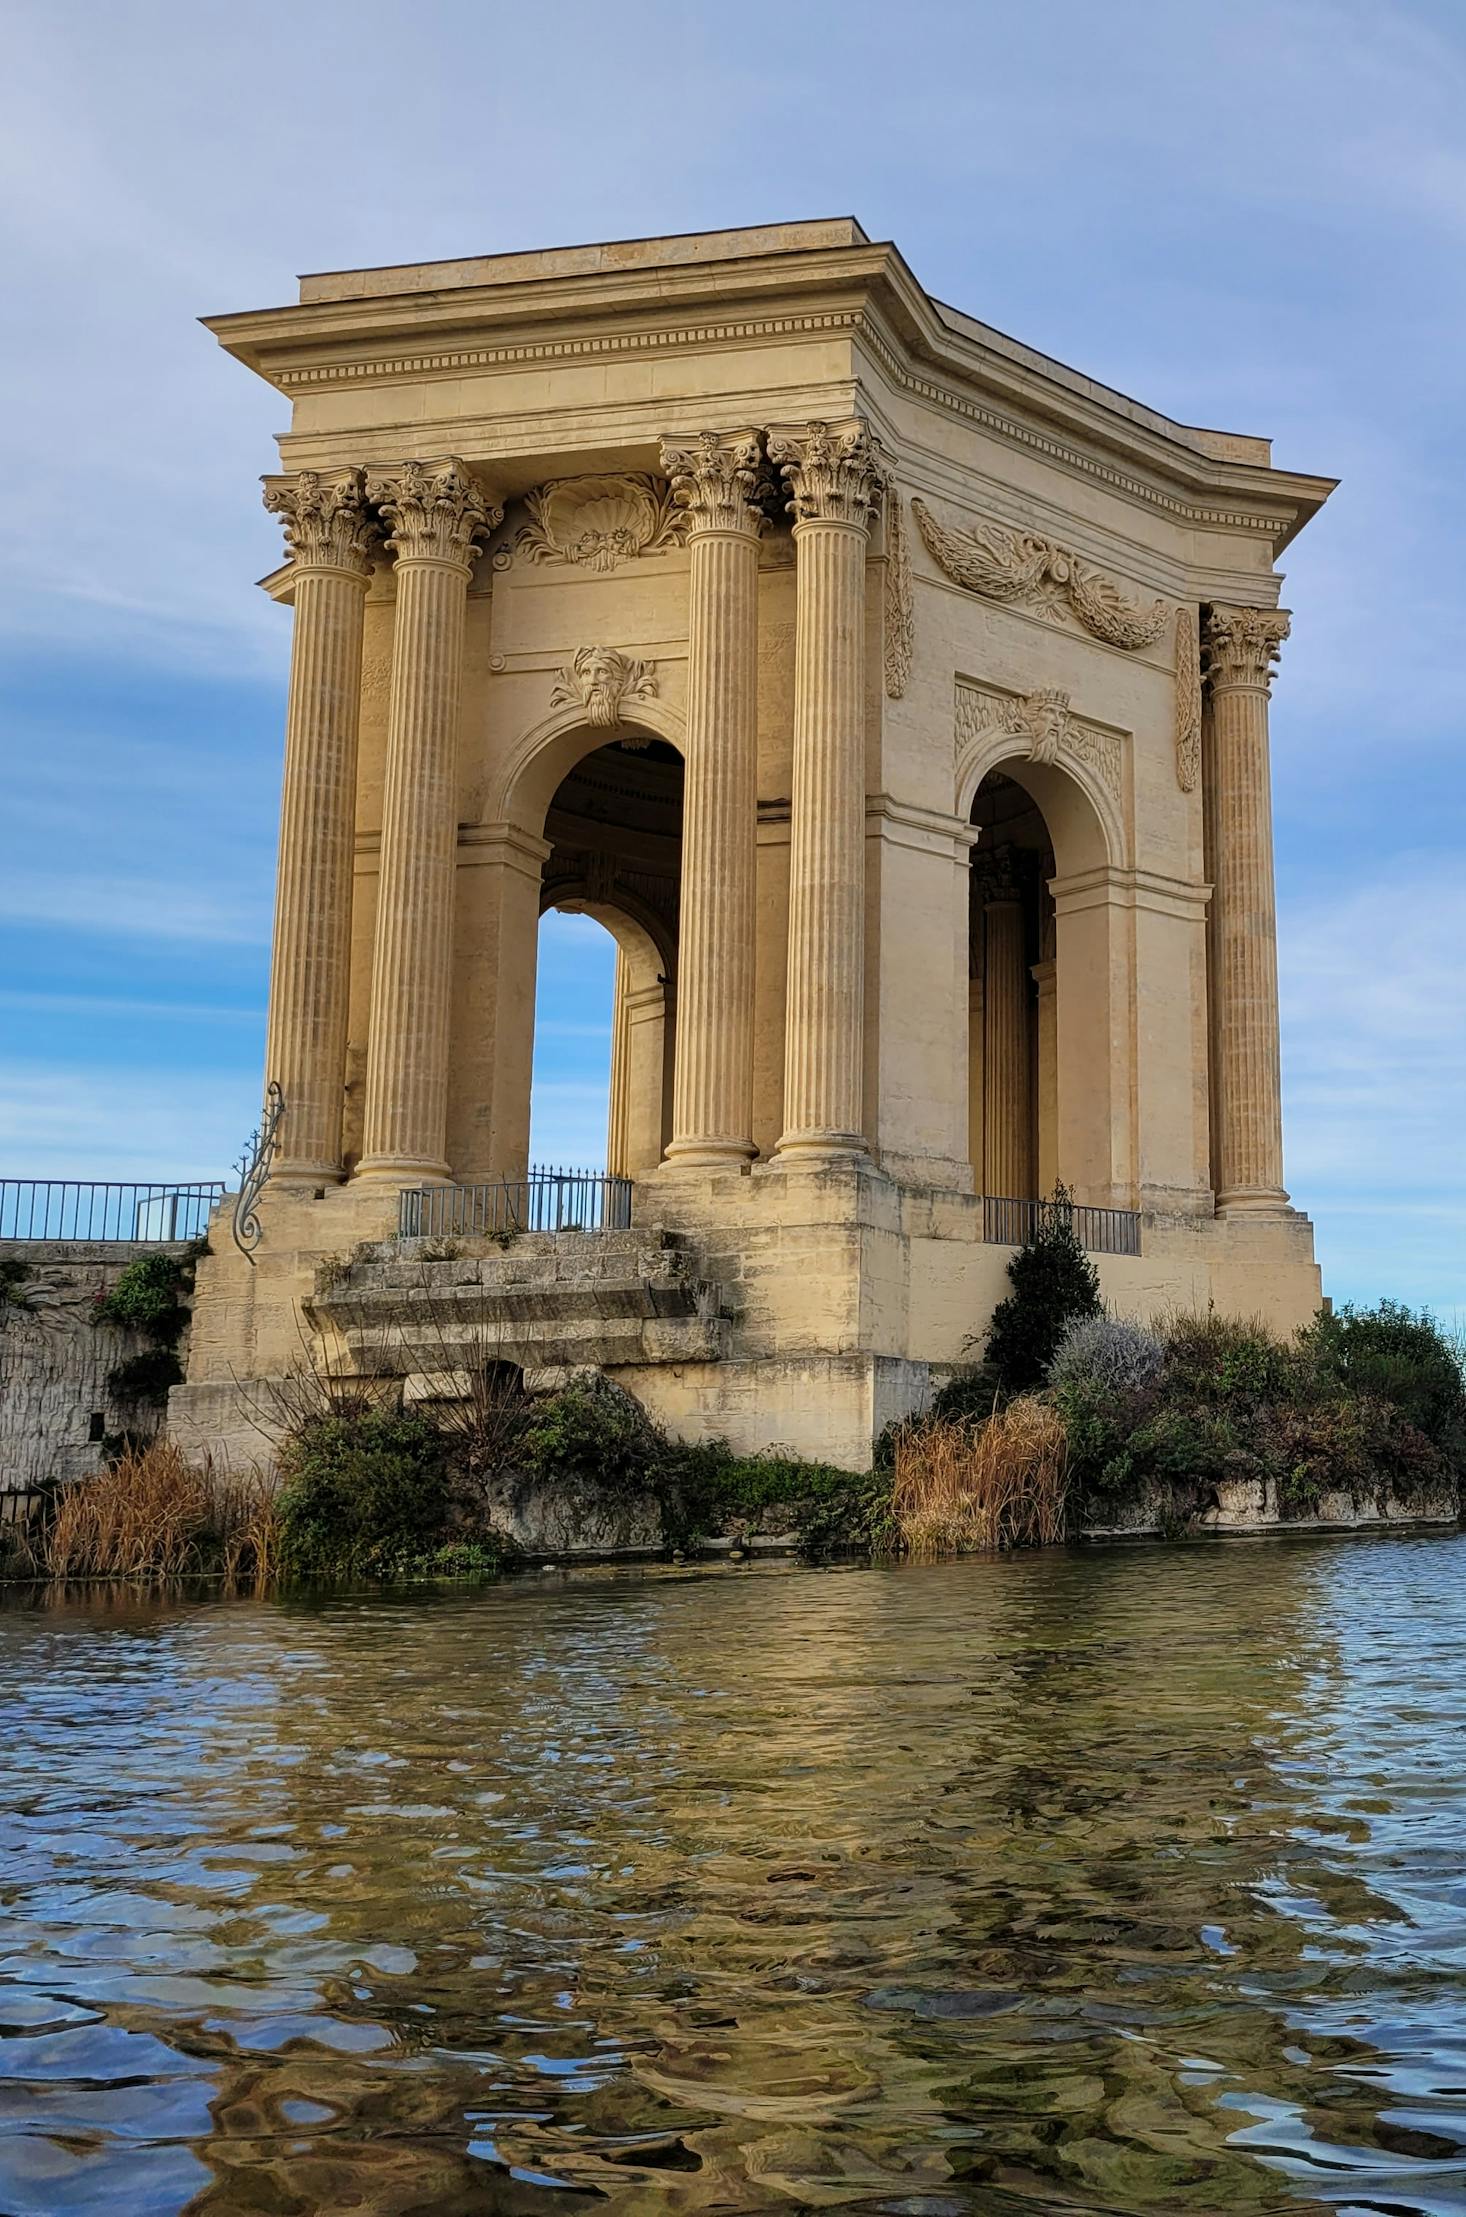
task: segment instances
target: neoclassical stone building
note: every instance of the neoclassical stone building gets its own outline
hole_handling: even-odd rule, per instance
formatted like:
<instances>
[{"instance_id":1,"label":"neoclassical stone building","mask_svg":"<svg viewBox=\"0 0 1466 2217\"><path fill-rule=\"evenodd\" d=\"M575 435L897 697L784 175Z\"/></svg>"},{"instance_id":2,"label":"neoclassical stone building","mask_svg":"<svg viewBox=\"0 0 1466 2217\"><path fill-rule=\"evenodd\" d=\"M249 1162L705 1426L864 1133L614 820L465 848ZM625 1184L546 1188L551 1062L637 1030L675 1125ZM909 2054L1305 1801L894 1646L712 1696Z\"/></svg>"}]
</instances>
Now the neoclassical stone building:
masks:
<instances>
[{"instance_id":1,"label":"neoclassical stone building","mask_svg":"<svg viewBox=\"0 0 1466 2217\"><path fill-rule=\"evenodd\" d=\"M531 1368L598 1359L676 1428L863 1458L873 1432L961 1356L997 1299L1023 1203L1063 1182L1096 1211L1103 1283L1118 1309L1205 1302L1301 1322L1319 1299L1310 1228L1284 1191L1268 738L1269 684L1287 630L1274 563L1331 485L1272 466L1267 440L1179 425L931 299L893 248L842 219L306 278L297 305L210 319L218 340L291 403L266 503L283 522L288 558L264 588L294 610L268 1067L287 1104L253 1262L214 1242L175 1423L226 1435L232 1381L271 1375L298 1346L298 1314L364 1367L389 1364L384 1316L428 1267ZM634 1179L633 1230L440 1255L387 1245L349 1271L338 1258L396 1231L402 1190L522 1180L527 1168L537 928L547 906L598 917L618 942L608 1168ZM408 1349L399 1364L427 1392L434 1366Z\"/></svg>"}]
</instances>

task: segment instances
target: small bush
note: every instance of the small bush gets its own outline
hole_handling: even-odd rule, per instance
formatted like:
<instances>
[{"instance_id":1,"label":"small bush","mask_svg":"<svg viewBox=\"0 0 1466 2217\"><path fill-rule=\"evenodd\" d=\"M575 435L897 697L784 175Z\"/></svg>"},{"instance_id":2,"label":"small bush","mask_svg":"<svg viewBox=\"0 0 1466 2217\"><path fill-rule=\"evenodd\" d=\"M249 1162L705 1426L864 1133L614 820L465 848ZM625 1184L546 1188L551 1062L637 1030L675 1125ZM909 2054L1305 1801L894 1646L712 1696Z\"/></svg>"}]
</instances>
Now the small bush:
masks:
<instances>
[{"instance_id":1,"label":"small bush","mask_svg":"<svg viewBox=\"0 0 1466 2217\"><path fill-rule=\"evenodd\" d=\"M172 1348L164 1346L152 1348L123 1360L109 1370L106 1381L109 1394L116 1400L158 1406L166 1402L171 1387L182 1382L185 1372Z\"/></svg>"},{"instance_id":2,"label":"small bush","mask_svg":"<svg viewBox=\"0 0 1466 2217\"><path fill-rule=\"evenodd\" d=\"M129 1453L97 1477L68 1486L61 1492L45 1546L46 1569L55 1577L97 1576L172 1577L205 1571L211 1565L213 1521L207 1476L187 1463L176 1446L154 1443Z\"/></svg>"},{"instance_id":3,"label":"small bush","mask_svg":"<svg viewBox=\"0 0 1466 2217\"><path fill-rule=\"evenodd\" d=\"M739 1537L753 1532L796 1538L803 1553L818 1556L851 1551L890 1552L896 1539L890 1511L891 1481L885 1471L851 1472L839 1467L776 1454L736 1456L723 1441L685 1445L666 1443L657 1481L669 1535L684 1544L729 1532Z\"/></svg>"},{"instance_id":4,"label":"small bush","mask_svg":"<svg viewBox=\"0 0 1466 2217\"><path fill-rule=\"evenodd\" d=\"M0 1257L0 1331L4 1330L7 1322L22 1313L31 1311L35 1306L33 1298L25 1289L32 1275L31 1265L19 1256Z\"/></svg>"},{"instance_id":5,"label":"small bush","mask_svg":"<svg viewBox=\"0 0 1466 2217\"><path fill-rule=\"evenodd\" d=\"M1112 1393L1135 1395L1155 1385L1165 1364L1166 1352L1162 1342L1144 1327L1124 1321L1101 1316L1073 1319L1064 1329L1048 1371L1049 1384L1058 1389L1088 1384Z\"/></svg>"},{"instance_id":6,"label":"small bush","mask_svg":"<svg viewBox=\"0 0 1466 2217\"><path fill-rule=\"evenodd\" d=\"M379 1406L359 1405L309 1418L282 1446L279 1465L282 1483L278 1499L280 1567L288 1575L307 1578L387 1574L393 1565L431 1551L445 1539L452 1506L445 1437L424 1415Z\"/></svg>"},{"instance_id":7,"label":"small bush","mask_svg":"<svg viewBox=\"0 0 1466 2217\"><path fill-rule=\"evenodd\" d=\"M186 1266L171 1254L154 1252L136 1258L123 1269L110 1291L97 1302L94 1320L141 1332L160 1344L175 1343L187 1318L179 1298L185 1284Z\"/></svg>"},{"instance_id":8,"label":"small bush","mask_svg":"<svg viewBox=\"0 0 1466 2217\"><path fill-rule=\"evenodd\" d=\"M1097 1272L1074 1233L1072 1203L1066 1188L1058 1187L1054 1199L1039 1211L1035 1229L1007 1266L1012 1291L994 1312L985 1348L985 1365L1003 1393L1009 1395L1041 1387L1065 1329L1073 1320L1102 1315Z\"/></svg>"},{"instance_id":9,"label":"small bush","mask_svg":"<svg viewBox=\"0 0 1466 2217\"><path fill-rule=\"evenodd\" d=\"M634 1398L603 1381L576 1383L534 1405L517 1444L524 1467L543 1478L574 1482L607 1494L645 1493L653 1485L667 1452L666 1440Z\"/></svg>"},{"instance_id":10,"label":"small bush","mask_svg":"<svg viewBox=\"0 0 1466 2217\"><path fill-rule=\"evenodd\" d=\"M984 1365L975 1365L963 1369L936 1391L928 1413L935 1422L978 1423L994 1414L1001 1397L994 1373Z\"/></svg>"},{"instance_id":11,"label":"small bush","mask_svg":"<svg viewBox=\"0 0 1466 2217\"><path fill-rule=\"evenodd\" d=\"M1456 1350L1427 1311L1414 1312L1398 1302L1383 1300L1371 1311L1348 1305L1334 1314L1322 1313L1301 1340L1303 1355L1312 1361L1322 1381L1337 1390L1387 1405L1459 1467L1466 1467L1466 1386Z\"/></svg>"}]
</instances>

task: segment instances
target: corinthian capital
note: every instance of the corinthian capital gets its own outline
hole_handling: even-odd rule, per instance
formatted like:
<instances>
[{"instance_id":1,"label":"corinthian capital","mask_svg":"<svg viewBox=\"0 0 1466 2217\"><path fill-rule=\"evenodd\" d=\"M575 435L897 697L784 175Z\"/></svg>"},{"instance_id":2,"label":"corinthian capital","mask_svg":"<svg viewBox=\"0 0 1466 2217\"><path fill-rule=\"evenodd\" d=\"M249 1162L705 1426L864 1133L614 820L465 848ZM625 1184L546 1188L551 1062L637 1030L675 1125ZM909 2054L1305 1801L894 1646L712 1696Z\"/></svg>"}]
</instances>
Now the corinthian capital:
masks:
<instances>
[{"instance_id":1,"label":"corinthian capital","mask_svg":"<svg viewBox=\"0 0 1466 2217\"><path fill-rule=\"evenodd\" d=\"M265 508L283 519L288 551L296 567L326 567L347 570L365 578L370 572L370 557L376 534L366 507L362 471L354 467L323 474L312 470L263 478Z\"/></svg>"},{"instance_id":2,"label":"corinthian capital","mask_svg":"<svg viewBox=\"0 0 1466 2217\"><path fill-rule=\"evenodd\" d=\"M751 429L733 433L701 432L687 448L662 442L662 467L671 483L674 503L685 511L691 531L731 530L757 533L765 520L755 504L769 481L758 438Z\"/></svg>"},{"instance_id":3,"label":"corinthian capital","mask_svg":"<svg viewBox=\"0 0 1466 2217\"><path fill-rule=\"evenodd\" d=\"M1205 618L1203 633L1207 675L1213 689L1235 687L1269 691L1275 662L1290 631L1289 612L1248 607L1226 607L1213 604Z\"/></svg>"},{"instance_id":4,"label":"corinthian capital","mask_svg":"<svg viewBox=\"0 0 1466 2217\"><path fill-rule=\"evenodd\" d=\"M830 521L867 529L885 487L886 473L878 447L861 420L855 418L833 427L817 420L798 433L769 432L769 458L779 466L791 496L787 506L797 522Z\"/></svg>"},{"instance_id":5,"label":"corinthian capital","mask_svg":"<svg viewBox=\"0 0 1466 2217\"><path fill-rule=\"evenodd\" d=\"M450 458L429 463L409 461L390 474L372 477L367 490L389 528L386 543L398 560L440 560L468 566L504 512L501 504L491 502L460 460Z\"/></svg>"}]
</instances>

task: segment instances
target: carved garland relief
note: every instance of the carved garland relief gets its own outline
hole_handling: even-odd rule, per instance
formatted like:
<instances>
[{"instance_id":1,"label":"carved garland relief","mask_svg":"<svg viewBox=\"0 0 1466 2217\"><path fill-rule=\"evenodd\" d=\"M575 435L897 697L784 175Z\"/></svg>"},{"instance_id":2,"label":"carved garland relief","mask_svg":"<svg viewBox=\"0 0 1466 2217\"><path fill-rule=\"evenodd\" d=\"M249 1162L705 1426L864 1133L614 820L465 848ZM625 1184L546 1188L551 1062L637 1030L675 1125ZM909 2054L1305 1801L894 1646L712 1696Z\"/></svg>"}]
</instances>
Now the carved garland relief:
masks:
<instances>
[{"instance_id":1,"label":"carved garland relief","mask_svg":"<svg viewBox=\"0 0 1466 2217\"><path fill-rule=\"evenodd\" d=\"M894 701L903 697L910 673L914 649L914 613L911 562L902 514L902 502L893 485L888 487L886 506L887 557L884 584L884 680L886 695Z\"/></svg>"},{"instance_id":2,"label":"carved garland relief","mask_svg":"<svg viewBox=\"0 0 1466 2217\"><path fill-rule=\"evenodd\" d=\"M1058 620L1067 608L1095 638L1126 651L1136 651L1155 643L1170 616L1170 604L1161 598L1147 604L1127 595L1116 580L1070 550L1041 535L1021 532L987 518L966 529L944 526L918 497L911 503L924 542L940 568L957 585L999 602L1031 605L1038 614Z\"/></svg>"},{"instance_id":3,"label":"carved garland relief","mask_svg":"<svg viewBox=\"0 0 1466 2217\"><path fill-rule=\"evenodd\" d=\"M1175 671L1175 759L1177 780L1183 792L1193 792L1199 782L1201 755L1202 694L1199 613L1195 604L1183 603L1177 608Z\"/></svg>"}]
</instances>

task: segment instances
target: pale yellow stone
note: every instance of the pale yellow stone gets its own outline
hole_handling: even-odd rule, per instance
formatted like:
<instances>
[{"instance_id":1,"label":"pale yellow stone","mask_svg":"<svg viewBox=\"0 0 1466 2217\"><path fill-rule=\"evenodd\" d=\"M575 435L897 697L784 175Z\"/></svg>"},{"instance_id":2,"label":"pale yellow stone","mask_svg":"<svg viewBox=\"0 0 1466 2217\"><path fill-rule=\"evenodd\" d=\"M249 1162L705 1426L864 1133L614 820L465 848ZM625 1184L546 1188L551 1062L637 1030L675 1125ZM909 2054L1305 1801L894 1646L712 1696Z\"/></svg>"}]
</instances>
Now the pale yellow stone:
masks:
<instances>
[{"instance_id":1,"label":"pale yellow stone","mask_svg":"<svg viewBox=\"0 0 1466 2217\"><path fill-rule=\"evenodd\" d=\"M1296 1325L1319 1298L1310 1231L1283 1191L1267 718L1269 673L1283 635L1276 557L1329 493L1329 481L1274 468L1266 440L1179 425L928 297L895 251L846 219L307 278L298 305L214 320L220 341L286 395L294 413L268 497L288 522L293 560L266 583L295 613L269 1057L288 1103L255 1269L219 1249L204 1267L188 1388L196 1413L290 1358L317 1258L392 1231L398 1186L522 1176L527 1161L538 917L548 904L596 916L618 941L607 1164L637 1179L636 1218L685 1243L720 1320L702 1356L655 1324L610 1335L618 1370L674 1429L860 1459L872 1433L963 1356L1002 1291L1006 1251L983 1244L982 1194L1071 1188L1080 1202L1142 1212L1141 1255L1101 1259L1105 1295L1124 1314L1208 1301ZM973 869L1018 842L1022 899L972 910ZM534 1365L536 1299L527 1287L518 1358Z\"/></svg>"}]
</instances>

